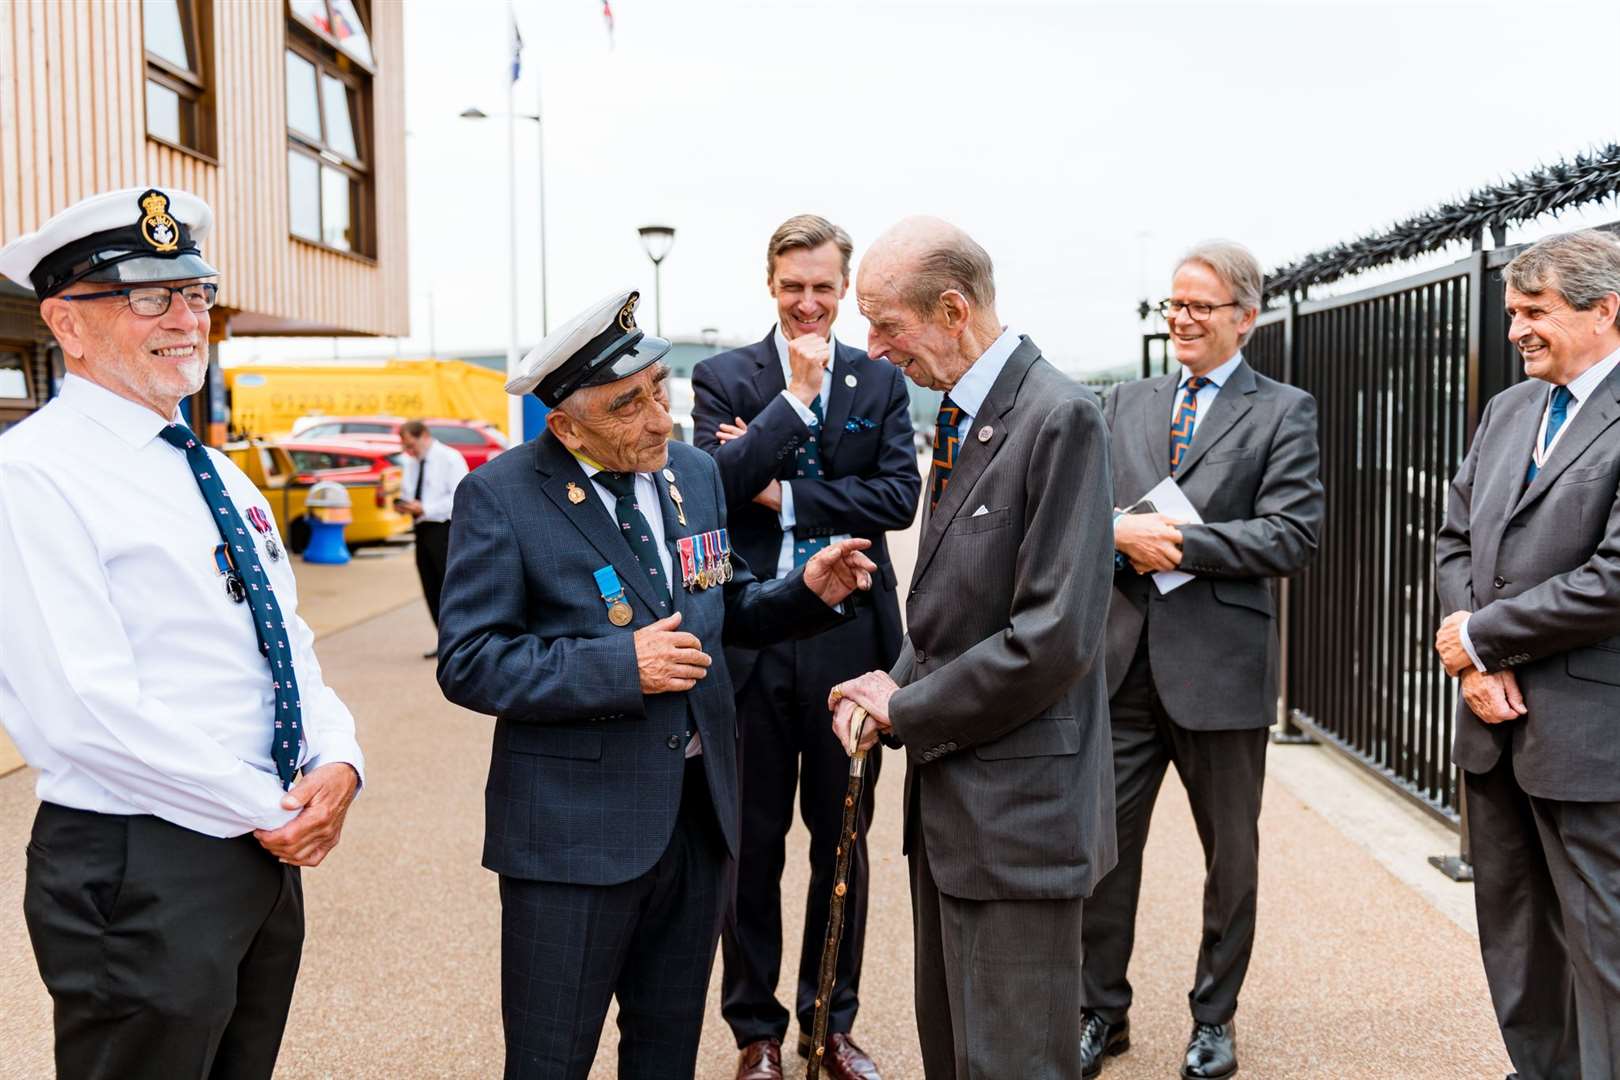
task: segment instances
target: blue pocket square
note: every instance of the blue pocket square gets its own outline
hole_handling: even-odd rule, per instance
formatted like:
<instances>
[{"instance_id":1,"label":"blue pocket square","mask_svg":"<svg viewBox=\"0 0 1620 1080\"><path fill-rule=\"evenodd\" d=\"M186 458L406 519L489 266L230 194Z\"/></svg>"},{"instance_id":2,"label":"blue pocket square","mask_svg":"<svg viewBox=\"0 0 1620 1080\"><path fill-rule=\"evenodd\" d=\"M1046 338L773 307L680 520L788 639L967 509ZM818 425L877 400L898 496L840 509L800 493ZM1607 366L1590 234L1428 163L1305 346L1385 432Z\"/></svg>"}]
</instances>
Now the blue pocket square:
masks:
<instances>
[{"instance_id":1,"label":"blue pocket square","mask_svg":"<svg viewBox=\"0 0 1620 1080\"><path fill-rule=\"evenodd\" d=\"M870 418L860 417L850 417L844 426L844 430L851 432L856 432L864 430L871 430L877 427L876 422Z\"/></svg>"}]
</instances>

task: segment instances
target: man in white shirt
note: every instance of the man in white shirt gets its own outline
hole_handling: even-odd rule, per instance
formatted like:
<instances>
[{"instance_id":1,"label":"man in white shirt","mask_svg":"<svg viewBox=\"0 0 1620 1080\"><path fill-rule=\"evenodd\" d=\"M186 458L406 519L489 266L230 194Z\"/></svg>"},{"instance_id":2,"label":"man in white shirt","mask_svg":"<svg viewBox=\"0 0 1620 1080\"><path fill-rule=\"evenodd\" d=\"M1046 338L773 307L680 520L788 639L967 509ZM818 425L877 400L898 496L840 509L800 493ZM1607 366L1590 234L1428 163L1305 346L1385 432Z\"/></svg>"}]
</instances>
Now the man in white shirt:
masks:
<instances>
[{"instance_id":1,"label":"man in white shirt","mask_svg":"<svg viewBox=\"0 0 1620 1080\"><path fill-rule=\"evenodd\" d=\"M349 711L324 684L309 629L296 615L296 584L265 501L245 475L182 424L177 406L203 383L217 273L199 254L213 217L206 203L182 191L134 188L86 198L0 251L0 274L34 288L68 368L61 395L0 439L0 719L39 778L41 804L28 847L24 908L41 976L54 1001L57 1074L77 1078L271 1076L287 1016L304 937L300 867L318 865L335 844L364 768Z\"/></svg>"},{"instance_id":2,"label":"man in white shirt","mask_svg":"<svg viewBox=\"0 0 1620 1080\"><path fill-rule=\"evenodd\" d=\"M429 611L436 629L439 621L439 605L448 553L451 512L456 488L468 471L465 459L456 451L434 439L426 425L417 419L401 425L400 438L407 457L404 465L402 489L409 497L397 500L397 508L415 518L415 551L416 563ZM422 654L425 659L437 658L437 647Z\"/></svg>"}]
</instances>

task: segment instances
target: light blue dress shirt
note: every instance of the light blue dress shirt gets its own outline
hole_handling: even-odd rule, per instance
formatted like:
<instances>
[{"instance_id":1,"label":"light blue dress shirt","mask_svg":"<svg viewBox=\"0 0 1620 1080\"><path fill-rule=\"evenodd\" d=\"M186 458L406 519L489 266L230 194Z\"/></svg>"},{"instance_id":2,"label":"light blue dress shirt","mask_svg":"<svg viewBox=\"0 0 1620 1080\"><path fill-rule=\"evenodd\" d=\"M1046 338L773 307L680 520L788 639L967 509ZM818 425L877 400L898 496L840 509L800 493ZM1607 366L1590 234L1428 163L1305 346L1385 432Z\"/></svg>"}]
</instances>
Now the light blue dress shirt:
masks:
<instances>
[{"instance_id":1,"label":"light blue dress shirt","mask_svg":"<svg viewBox=\"0 0 1620 1080\"><path fill-rule=\"evenodd\" d=\"M1244 359L1240 350L1228 360L1207 374L1209 382L1196 392L1196 410L1193 420L1192 437L1196 437L1197 429L1209 411L1221 389ZM1185 399L1187 382L1194 374L1182 364L1177 397L1171 413L1173 419Z\"/></svg>"},{"instance_id":2,"label":"light blue dress shirt","mask_svg":"<svg viewBox=\"0 0 1620 1080\"><path fill-rule=\"evenodd\" d=\"M962 413L958 426L965 440L975 418L981 412L987 397L1011 356L1021 342L1021 335L1009 328L1003 328L1001 335L981 354L947 393L952 402Z\"/></svg>"}]
</instances>

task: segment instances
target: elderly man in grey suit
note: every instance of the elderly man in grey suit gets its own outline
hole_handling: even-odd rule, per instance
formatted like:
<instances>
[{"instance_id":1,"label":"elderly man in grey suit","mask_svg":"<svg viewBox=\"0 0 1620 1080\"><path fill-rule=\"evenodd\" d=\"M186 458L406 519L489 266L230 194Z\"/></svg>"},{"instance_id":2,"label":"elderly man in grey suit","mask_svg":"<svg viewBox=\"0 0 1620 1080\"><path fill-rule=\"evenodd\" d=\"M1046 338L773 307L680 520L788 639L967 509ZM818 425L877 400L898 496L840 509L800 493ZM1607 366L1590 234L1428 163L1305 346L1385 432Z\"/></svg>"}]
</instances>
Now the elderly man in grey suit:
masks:
<instances>
[{"instance_id":1,"label":"elderly man in grey suit","mask_svg":"<svg viewBox=\"0 0 1620 1080\"><path fill-rule=\"evenodd\" d=\"M1255 937L1259 817L1269 728L1277 717L1276 619L1270 581L1301 571L1314 553L1323 512L1315 402L1307 393L1257 374L1241 356L1261 304L1262 272L1252 254L1236 243L1210 242L1192 249L1176 267L1170 297L1161 303L1179 365L1174 372L1114 387L1107 400L1115 491L1122 503L1139 499L1170 475L1202 520L1198 524L1139 505L1115 518L1116 571L1107 628L1107 656L1120 859L1088 905L1085 935L1083 1062L1086 1077L1099 1075L1105 1057L1128 1049L1131 987L1127 977L1150 816L1168 765L1173 762L1187 792L1204 851L1206 868L1202 936L1189 1002L1193 1024L1180 1075L1191 1080L1231 1076L1237 1069L1233 1020ZM1193 575L1168 592L1164 572Z\"/></svg>"},{"instance_id":2,"label":"elderly man in grey suit","mask_svg":"<svg viewBox=\"0 0 1620 1080\"><path fill-rule=\"evenodd\" d=\"M1436 543L1439 598L1452 611L1437 633L1436 647L1449 673L1462 676L1453 758L1466 775L1465 807L1470 825L1480 942L1487 979L1508 1053L1522 1078L1610 1078L1620 1075L1620 710L1620 351L1620 244L1602 233L1583 231L1548 237L1520 254L1504 270L1509 331L1529 378L1490 400L1449 495L1446 521Z\"/></svg>"},{"instance_id":3,"label":"elderly man in grey suit","mask_svg":"<svg viewBox=\"0 0 1620 1080\"><path fill-rule=\"evenodd\" d=\"M868 353L886 357L918 385L944 390L916 567L908 595L909 634L892 673L871 672L833 688L834 728L849 746L853 705L871 714L864 741L882 732L907 755L905 832L914 912L916 1013L926 1075L931 1078L1079 1078L1081 902L1115 862L1112 782L1101 650L1111 561L1109 454L1104 420L1095 397L1057 372L1031 340L1000 324L990 259L982 247L957 228L936 219L909 219L892 228L865 255L857 282L858 305L871 324Z\"/></svg>"}]
</instances>

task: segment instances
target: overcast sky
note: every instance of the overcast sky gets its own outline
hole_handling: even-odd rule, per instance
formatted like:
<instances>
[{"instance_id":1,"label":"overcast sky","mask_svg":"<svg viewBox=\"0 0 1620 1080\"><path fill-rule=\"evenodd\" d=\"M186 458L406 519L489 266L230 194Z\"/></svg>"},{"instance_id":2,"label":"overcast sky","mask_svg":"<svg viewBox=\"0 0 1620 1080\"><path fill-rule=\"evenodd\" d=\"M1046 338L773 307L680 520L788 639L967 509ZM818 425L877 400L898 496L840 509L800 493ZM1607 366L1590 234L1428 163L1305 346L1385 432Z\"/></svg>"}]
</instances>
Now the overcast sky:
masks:
<instances>
[{"instance_id":1,"label":"overcast sky","mask_svg":"<svg viewBox=\"0 0 1620 1080\"><path fill-rule=\"evenodd\" d=\"M598 0L515 0L525 45L517 108L531 113L543 99L551 325L615 288L643 290L642 325L652 328L652 270L634 230L655 221L678 229L663 271L664 331L689 336L710 325L728 339L757 340L775 318L764 288L763 247L772 229L791 213L818 212L849 229L859 253L885 227L908 213L937 213L968 229L995 258L1000 316L1071 370L1109 368L1139 355L1137 301L1163 295L1175 255L1197 239L1223 235L1248 243L1268 268L1514 173L1620 137L1615 78L1620 2L1555 5L1310 3L1216 4L881 0L615 0L612 48ZM509 312L506 123L458 119L468 105L499 113L507 107L507 4L504 0L408 0L406 38L412 335L402 353L451 348L505 347ZM517 124L519 336L530 345L540 333L535 123ZM311 343L233 342L226 356L332 355L331 339ZM865 343L852 289L834 330L845 341ZM388 353L393 342L343 341L344 355ZM1612 203L1587 215L1597 221L1620 217Z\"/></svg>"}]
</instances>

